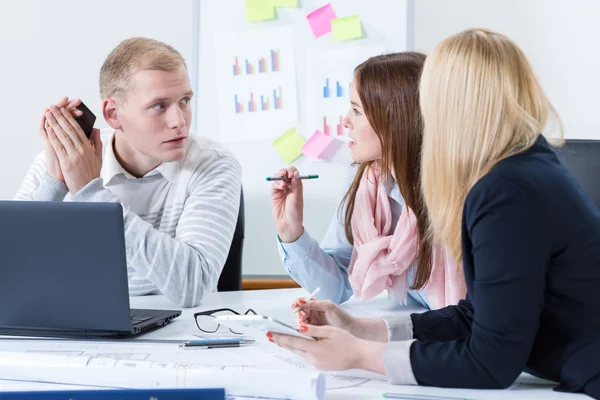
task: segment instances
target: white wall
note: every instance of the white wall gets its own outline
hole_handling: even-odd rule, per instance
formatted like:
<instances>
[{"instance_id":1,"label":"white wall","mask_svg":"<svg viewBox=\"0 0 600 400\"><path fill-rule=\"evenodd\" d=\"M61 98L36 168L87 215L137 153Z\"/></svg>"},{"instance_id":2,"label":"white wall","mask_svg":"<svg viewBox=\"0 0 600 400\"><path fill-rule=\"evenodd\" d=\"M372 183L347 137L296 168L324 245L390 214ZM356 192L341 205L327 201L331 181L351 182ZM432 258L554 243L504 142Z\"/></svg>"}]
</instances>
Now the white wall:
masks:
<instances>
[{"instance_id":1,"label":"white wall","mask_svg":"<svg viewBox=\"0 0 600 400\"><path fill-rule=\"evenodd\" d=\"M468 28L486 28L499 31L509 36L522 48L539 77L546 92L562 120L566 138L600 138L600 54L597 49L600 36L600 2L595 0L415 0L414 39L415 50L430 52L437 43L447 36Z\"/></svg>"},{"instance_id":2,"label":"white wall","mask_svg":"<svg viewBox=\"0 0 600 400\"><path fill-rule=\"evenodd\" d=\"M113 0L91 1L71 0L20 0L0 2L0 52L2 60L0 67L0 168L0 199L12 198L34 157L43 148L36 129L40 116L44 109L62 96L81 97L97 116L97 128L107 126L100 114L100 100L98 81L100 66L107 55L121 40L134 36L145 36L161 40L177 48L190 64L193 48L192 22L193 0L133 0L121 1Z\"/></svg>"}]
</instances>

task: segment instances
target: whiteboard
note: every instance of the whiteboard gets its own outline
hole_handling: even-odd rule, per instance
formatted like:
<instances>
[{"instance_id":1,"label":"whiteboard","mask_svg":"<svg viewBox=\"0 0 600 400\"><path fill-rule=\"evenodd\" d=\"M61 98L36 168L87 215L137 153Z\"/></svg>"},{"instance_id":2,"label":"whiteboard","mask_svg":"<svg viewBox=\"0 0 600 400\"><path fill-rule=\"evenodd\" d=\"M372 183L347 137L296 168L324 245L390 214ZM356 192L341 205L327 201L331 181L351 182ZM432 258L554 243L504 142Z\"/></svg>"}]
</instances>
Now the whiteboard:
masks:
<instances>
[{"instance_id":1,"label":"whiteboard","mask_svg":"<svg viewBox=\"0 0 600 400\"><path fill-rule=\"evenodd\" d=\"M403 0L346 0L330 1L338 17L359 14L365 35L363 39L339 43L333 41L331 34L315 39L306 19L307 13L328 3L316 0L299 0L299 8L278 8L276 20L257 23L245 22L245 0L201 0L199 10L198 37L198 68L195 116L197 134L221 141L225 135L220 130L220 124L218 99L220 90L226 90L225 83L219 78L222 72L214 61L221 52L214 44L225 34L238 31L240 39L244 37L243 31L253 35L256 30L287 28L293 30L293 46L295 63L296 97L298 111L295 126L306 140L314 133L314 119L310 116L312 108L306 107L307 101L317 101L319 96L311 94L313 78L309 76L307 64L319 54L329 54L354 53L358 60L371 49L378 47L384 48L387 52L407 50L407 2ZM246 224L246 236L243 258L243 275L280 275L285 274L277 252L276 234L270 211L269 185L264 179L286 165L274 150L272 143L277 137L273 132L244 132L253 138L263 135L261 139L229 141L225 143L236 155L242 166L242 179L245 198ZM348 149L345 145L339 148L331 161L312 160L304 156L293 163L304 173L319 174L320 178L305 183L304 227L317 241L321 239L342 198L347 183L351 162ZM280 135L293 126L289 124L276 127ZM338 120L331 123L332 129L337 129ZM263 129L273 129L273 125L265 124ZM266 40L266 49L271 44ZM347 73L352 74L353 66Z\"/></svg>"}]
</instances>

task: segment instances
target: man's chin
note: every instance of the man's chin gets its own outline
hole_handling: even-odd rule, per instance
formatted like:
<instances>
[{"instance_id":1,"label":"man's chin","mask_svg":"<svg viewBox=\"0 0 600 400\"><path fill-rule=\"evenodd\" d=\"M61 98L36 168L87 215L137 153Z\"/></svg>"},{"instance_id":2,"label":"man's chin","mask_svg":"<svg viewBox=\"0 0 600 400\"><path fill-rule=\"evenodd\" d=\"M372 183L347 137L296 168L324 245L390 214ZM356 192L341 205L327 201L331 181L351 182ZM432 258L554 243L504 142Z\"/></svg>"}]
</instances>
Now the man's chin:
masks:
<instances>
[{"instance_id":1,"label":"man's chin","mask_svg":"<svg viewBox=\"0 0 600 400\"><path fill-rule=\"evenodd\" d=\"M173 150L165 153L160 158L162 162L173 162L182 160L185 157L187 149L183 148L181 149Z\"/></svg>"}]
</instances>

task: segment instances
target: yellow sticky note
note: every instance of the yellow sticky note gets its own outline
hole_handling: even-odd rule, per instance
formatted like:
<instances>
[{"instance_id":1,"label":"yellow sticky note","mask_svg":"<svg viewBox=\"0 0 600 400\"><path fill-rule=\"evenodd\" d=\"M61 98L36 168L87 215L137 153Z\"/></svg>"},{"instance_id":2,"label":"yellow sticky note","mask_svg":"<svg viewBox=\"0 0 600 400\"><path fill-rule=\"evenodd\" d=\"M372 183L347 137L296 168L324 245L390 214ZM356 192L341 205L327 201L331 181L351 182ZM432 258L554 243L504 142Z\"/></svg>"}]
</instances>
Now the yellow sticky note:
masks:
<instances>
[{"instance_id":1,"label":"yellow sticky note","mask_svg":"<svg viewBox=\"0 0 600 400\"><path fill-rule=\"evenodd\" d=\"M285 163L289 164L301 156L302 154L301 150L305 143L304 139L299 133L296 128L292 128L273 142L273 145L278 153Z\"/></svg>"},{"instance_id":2,"label":"yellow sticky note","mask_svg":"<svg viewBox=\"0 0 600 400\"><path fill-rule=\"evenodd\" d=\"M333 36L333 40L338 42L360 38L363 36L361 22L358 14L349 16L333 19L331 22L331 28Z\"/></svg>"},{"instance_id":3,"label":"yellow sticky note","mask_svg":"<svg viewBox=\"0 0 600 400\"><path fill-rule=\"evenodd\" d=\"M296 8L297 6L297 0L270 0L271 5L274 7L287 7Z\"/></svg>"},{"instance_id":4,"label":"yellow sticky note","mask_svg":"<svg viewBox=\"0 0 600 400\"><path fill-rule=\"evenodd\" d=\"M246 20L249 22L255 22L269 20L273 19L276 17L274 8L270 0L246 0Z\"/></svg>"}]
</instances>

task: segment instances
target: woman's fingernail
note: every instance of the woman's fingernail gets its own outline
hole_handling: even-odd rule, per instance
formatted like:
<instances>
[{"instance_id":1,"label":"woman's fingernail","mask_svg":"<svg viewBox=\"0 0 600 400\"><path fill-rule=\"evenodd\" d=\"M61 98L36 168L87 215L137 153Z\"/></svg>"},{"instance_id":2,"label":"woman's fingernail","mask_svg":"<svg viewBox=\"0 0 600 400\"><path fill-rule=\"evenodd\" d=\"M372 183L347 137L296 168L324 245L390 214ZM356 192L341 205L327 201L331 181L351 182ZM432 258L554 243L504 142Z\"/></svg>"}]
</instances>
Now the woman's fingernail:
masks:
<instances>
[{"instance_id":1,"label":"woman's fingernail","mask_svg":"<svg viewBox=\"0 0 600 400\"><path fill-rule=\"evenodd\" d=\"M268 340L273 343L275 343L273 339L271 338L268 339Z\"/></svg>"},{"instance_id":2,"label":"woman's fingernail","mask_svg":"<svg viewBox=\"0 0 600 400\"><path fill-rule=\"evenodd\" d=\"M298 307L298 303L293 303L292 306L293 310L294 309Z\"/></svg>"},{"instance_id":3,"label":"woman's fingernail","mask_svg":"<svg viewBox=\"0 0 600 400\"><path fill-rule=\"evenodd\" d=\"M272 337L272 333L270 332L269 331L266 335L267 338L271 339Z\"/></svg>"},{"instance_id":4,"label":"woman's fingernail","mask_svg":"<svg viewBox=\"0 0 600 400\"><path fill-rule=\"evenodd\" d=\"M309 328L305 325L300 325L299 330L301 332L306 332L308 329Z\"/></svg>"},{"instance_id":5,"label":"woman's fingernail","mask_svg":"<svg viewBox=\"0 0 600 400\"><path fill-rule=\"evenodd\" d=\"M304 299L300 299L298 300L301 304L305 304L306 302L306 300Z\"/></svg>"}]
</instances>

